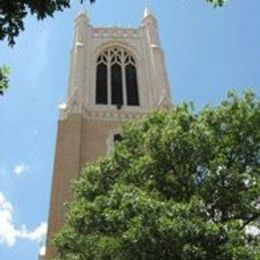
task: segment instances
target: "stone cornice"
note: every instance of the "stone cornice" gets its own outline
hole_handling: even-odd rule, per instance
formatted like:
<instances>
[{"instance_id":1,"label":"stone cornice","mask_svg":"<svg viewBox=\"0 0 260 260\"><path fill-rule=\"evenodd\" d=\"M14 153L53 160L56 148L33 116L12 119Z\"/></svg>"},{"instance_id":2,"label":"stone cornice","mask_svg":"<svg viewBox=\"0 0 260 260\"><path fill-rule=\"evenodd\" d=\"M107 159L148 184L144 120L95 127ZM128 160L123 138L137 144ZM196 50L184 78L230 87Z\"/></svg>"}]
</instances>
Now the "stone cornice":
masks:
<instances>
[{"instance_id":1,"label":"stone cornice","mask_svg":"<svg viewBox=\"0 0 260 260\"><path fill-rule=\"evenodd\" d=\"M100 110L89 110L80 106L75 106L71 107L66 105L67 104L63 104L58 108L60 109L59 120L62 121L67 119L70 114L76 114L80 115L84 118L93 121L106 121L121 122L140 118L141 117L147 113L147 110L141 109L137 109L130 111L126 109L122 110L108 110L104 111Z\"/></svg>"},{"instance_id":2,"label":"stone cornice","mask_svg":"<svg viewBox=\"0 0 260 260\"><path fill-rule=\"evenodd\" d=\"M86 111L83 113L83 117L90 120L95 121L126 121L140 118L141 117L146 113L144 112L128 112L118 111L120 112L113 111L109 111L105 112L101 111Z\"/></svg>"},{"instance_id":3,"label":"stone cornice","mask_svg":"<svg viewBox=\"0 0 260 260\"><path fill-rule=\"evenodd\" d=\"M139 29L127 28L111 27L113 28L104 28L100 27L98 28L92 28L92 33L93 37L98 38L111 38L115 37L122 38L135 38L139 37L139 33L140 31Z\"/></svg>"}]
</instances>

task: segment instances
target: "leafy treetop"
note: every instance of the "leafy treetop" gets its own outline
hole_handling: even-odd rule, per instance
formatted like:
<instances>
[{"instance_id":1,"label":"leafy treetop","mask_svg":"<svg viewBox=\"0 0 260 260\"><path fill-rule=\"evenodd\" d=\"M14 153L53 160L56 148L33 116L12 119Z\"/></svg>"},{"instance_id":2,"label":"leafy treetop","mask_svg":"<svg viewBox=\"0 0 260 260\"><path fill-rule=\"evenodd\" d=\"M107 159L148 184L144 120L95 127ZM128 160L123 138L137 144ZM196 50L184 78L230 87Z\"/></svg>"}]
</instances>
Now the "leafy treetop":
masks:
<instances>
[{"instance_id":1,"label":"leafy treetop","mask_svg":"<svg viewBox=\"0 0 260 260\"><path fill-rule=\"evenodd\" d=\"M259 196L260 192L259 169L260 139L260 105L253 93L247 91L241 99L231 91L226 99L217 108L206 107L197 115L190 104L183 104L172 109L153 112L137 122L128 123L123 129L121 141L116 143L113 153L109 158L105 158L85 168L74 185L74 197L69 206L66 226L55 236L54 243L60 259L152 259L217 259L259 259L259 238L245 231L252 225L257 229L260 205Z\"/></svg>"}]
</instances>

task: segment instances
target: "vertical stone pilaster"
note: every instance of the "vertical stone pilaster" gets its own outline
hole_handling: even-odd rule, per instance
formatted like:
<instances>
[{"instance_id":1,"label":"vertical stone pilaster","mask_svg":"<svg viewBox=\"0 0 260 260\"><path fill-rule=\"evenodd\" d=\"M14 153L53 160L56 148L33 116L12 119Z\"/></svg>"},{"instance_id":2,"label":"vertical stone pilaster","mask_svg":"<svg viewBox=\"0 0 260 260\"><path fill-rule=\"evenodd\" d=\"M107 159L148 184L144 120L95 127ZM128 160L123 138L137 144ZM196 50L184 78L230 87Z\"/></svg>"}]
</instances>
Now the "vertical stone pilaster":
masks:
<instances>
[{"instance_id":1,"label":"vertical stone pilaster","mask_svg":"<svg viewBox=\"0 0 260 260\"><path fill-rule=\"evenodd\" d=\"M54 257L55 253L51 243L52 236L61 228L64 223L65 219L66 207L64 204L71 198L71 186L72 180L74 180L79 173L80 167L80 155L81 133L81 124L82 120L81 115L69 115L68 118L58 123L58 129L56 147L56 151L51 195L48 226L46 259L48 260Z\"/></svg>"},{"instance_id":2,"label":"vertical stone pilaster","mask_svg":"<svg viewBox=\"0 0 260 260\"><path fill-rule=\"evenodd\" d=\"M149 55L150 63L149 61L150 69L150 75L152 79L152 90L153 88L152 95L153 95L152 102L152 107L155 107L163 105L171 105L171 98L169 86L167 76L165 65L164 56L163 52L161 48L158 33L157 22L154 16L150 12L146 11L142 22L143 26L144 35L146 39L146 47L149 51Z\"/></svg>"},{"instance_id":3,"label":"vertical stone pilaster","mask_svg":"<svg viewBox=\"0 0 260 260\"><path fill-rule=\"evenodd\" d=\"M88 34L89 26L89 21L87 16L85 12L81 12L75 20L75 29L74 42L73 47L71 51L71 57L69 82L68 93L68 104L77 94L77 98L81 97L82 93L81 93L84 88L85 79L86 59L86 50ZM81 100L77 100L77 101L81 103Z\"/></svg>"}]
</instances>

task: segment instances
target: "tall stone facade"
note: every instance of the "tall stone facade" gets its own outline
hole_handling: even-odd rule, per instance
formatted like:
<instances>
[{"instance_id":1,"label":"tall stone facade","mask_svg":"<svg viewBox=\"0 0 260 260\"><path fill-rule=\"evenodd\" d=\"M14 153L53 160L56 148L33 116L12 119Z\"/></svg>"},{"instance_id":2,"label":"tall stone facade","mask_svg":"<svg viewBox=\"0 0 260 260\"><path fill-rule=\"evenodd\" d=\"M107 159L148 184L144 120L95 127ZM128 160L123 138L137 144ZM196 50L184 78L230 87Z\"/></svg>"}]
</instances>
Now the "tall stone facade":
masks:
<instances>
[{"instance_id":1,"label":"tall stone facade","mask_svg":"<svg viewBox=\"0 0 260 260\"><path fill-rule=\"evenodd\" d=\"M163 51L160 46L156 19L146 8L140 28L122 28L114 27L108 28L94 27L90 24L86 13L81 12L75 20L75 34L73 47L71 51L70 73L67 99L67 103L60 106L60 114L59 118L53 179L49 214L46 257L42 255L40 259L51 259L55 254L54 250L50 243L51 238L64 224L66 206L63 204L71 199L71 181L78 177L81 169L87 163L92 162L103 156L110 150L116 136L120 130L121 123L127 120L133 120L143 115L153 108L162 107L171 105L171 100L169 87L166 74Z\"/></svg>"}]
</instances>

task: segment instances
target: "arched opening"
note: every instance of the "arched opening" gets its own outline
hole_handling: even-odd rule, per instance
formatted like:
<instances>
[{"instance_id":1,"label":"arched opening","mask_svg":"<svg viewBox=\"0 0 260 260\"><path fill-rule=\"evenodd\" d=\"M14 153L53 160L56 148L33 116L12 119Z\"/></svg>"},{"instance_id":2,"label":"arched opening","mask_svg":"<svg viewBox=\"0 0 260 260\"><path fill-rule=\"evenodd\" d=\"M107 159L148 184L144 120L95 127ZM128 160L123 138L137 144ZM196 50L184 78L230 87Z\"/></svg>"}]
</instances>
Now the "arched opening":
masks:
<instances>
[{"instance_id":1,"label":"arched opening","mask_svg":"<svg viewBox=\"0 0 260 260\"><path fill-rule=\"evenodd\" d=\"M114 134L113 139L114 143L122 141L122 136L118 133L116 134Z\"/></svg>"},{"instance_id":2,"label":"arched opening","mask_svg":"<svg viewBox=\"0 0 260 260\"><path fill-rule=\"evenodd\" d=\"M114 46L106 49L99 55L97 59L96 78L96 104L103 104L114 105L120 108L125 105L130 106L139 106L140 100L139 102L137 73L135 60L131 54L126 50L122 47Z\"/></svg>"}]
</instances>

